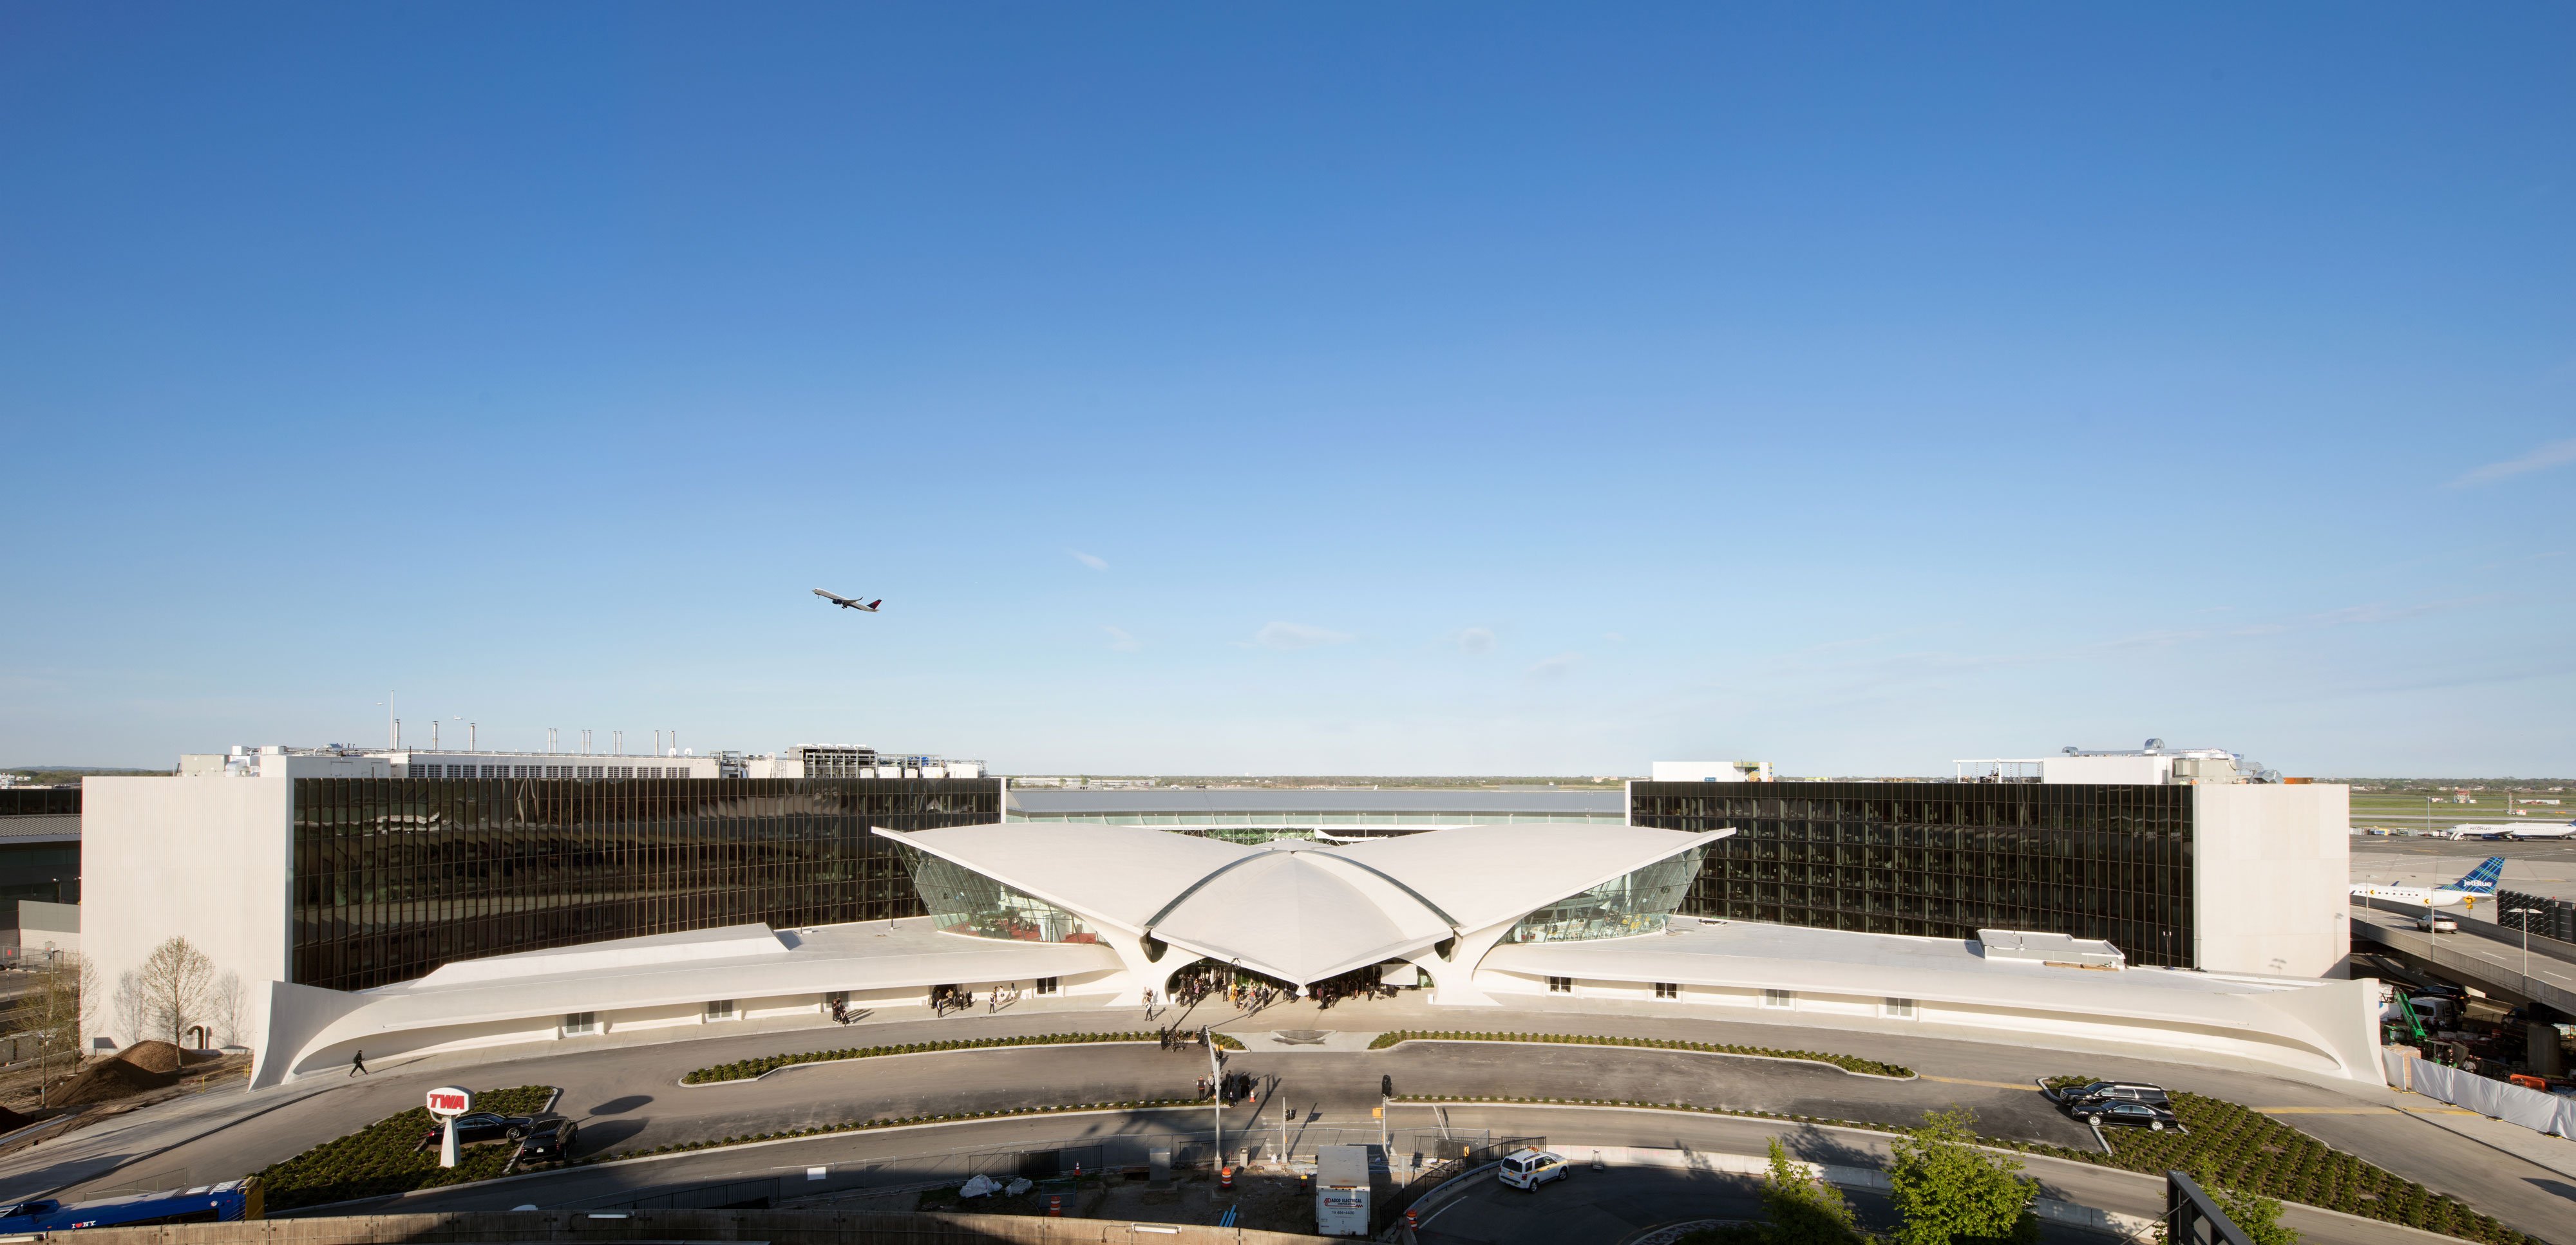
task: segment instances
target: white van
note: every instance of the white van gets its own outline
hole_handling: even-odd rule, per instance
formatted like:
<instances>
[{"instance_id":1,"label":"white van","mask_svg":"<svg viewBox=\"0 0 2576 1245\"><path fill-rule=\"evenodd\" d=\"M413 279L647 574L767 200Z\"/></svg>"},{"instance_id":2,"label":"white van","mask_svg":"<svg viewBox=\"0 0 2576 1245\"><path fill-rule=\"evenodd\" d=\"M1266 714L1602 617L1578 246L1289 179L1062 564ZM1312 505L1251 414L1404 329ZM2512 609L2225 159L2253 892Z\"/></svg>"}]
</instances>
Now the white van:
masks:
<instances>
[{"instance_id":1,"label":"white van","mask_svg":"<svg viewBox=\"0 0 2576 1245\"><path fill-rule=\"evenodd\" d=\"M1506 1186L1533 1191L1546 1182L1563 1178L1569 1174L1570 1168L1564 1157L1556 1153L1523 1148L1506 1156L1500 1164L1499 1178Z\"/></svg>"}]
</instances>

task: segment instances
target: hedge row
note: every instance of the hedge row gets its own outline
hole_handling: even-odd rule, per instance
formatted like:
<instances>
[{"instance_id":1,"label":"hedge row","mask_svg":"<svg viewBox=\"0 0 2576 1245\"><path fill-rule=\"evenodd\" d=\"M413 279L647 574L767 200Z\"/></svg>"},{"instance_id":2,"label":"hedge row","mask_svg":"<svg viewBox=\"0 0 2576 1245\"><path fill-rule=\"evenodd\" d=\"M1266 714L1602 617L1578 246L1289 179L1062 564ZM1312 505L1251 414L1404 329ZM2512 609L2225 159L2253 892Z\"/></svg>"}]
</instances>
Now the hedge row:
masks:
<instances>
[{"instance_id":1,"label":"hedge row","mask_svg":"<svg viewBox=\"0 0 2576 1245\"><path fill-rule=\"evenodd\" d=\"M2534 1239L2467 1205L2328 1146L2305 1133L2233 1102L2178 1092L2171 1095L2171 1106L2185 1126L2185 1131L2106 1128L2111 1154L2027 1144L2020 1148L2153 1175L2172 1170L2204 1171L2225 1187L2494 1245L2521 1245ZM2048 1082L2054 1089L2090 1083L2093 1077L2059 1077Z\"/></svg>"},{"instance_id":2,"label":"hedge row","mask_svg":"<svg viewBox=\"0 0 2576 1245\"><path fill-rule=\"evenodd\" d=\"M1159 1099L1075 1104L983 1111L931 1114L900 1117L882 1117L778 1131L730 1136L719 1139L667 1144L647 1149L622 1151L576 1159L572 1165L586 1165L741 1144L897 1127L1077 1112L1207 1106L1208 1099Z\"/></svg>"},{"instance_id":3,"label":"hedge row","mask_svg":"<svg viewBox=\"0 0 2576 1245\"><path fill-rule=\"evenodd\" d=\"M420 1141L436 1124L425 1108L415 1107L281 1161L257 1173L266 1207L273 1210L391 1194L500 1176L517 1147L507 1144L476 1145L462 1150L458 1168L439 1168L437 1147L420 1150ZM510 1115L530 1114L544 1108L556 1092L551 1086L526 1086L480 1091L474 1097L475 1109Z\"/></svg>"},{"instance_id":4,"label":"hedge row","mask_svg":"<svg viewBox=\"0 0 2576 1245\"><path fill-rule=\"evenodd\" d=\"M707 1084L754 1079L777 1068L808 1063L847 1061L872 1057L948 1051L1071 1044L1152 1042L1160 1039L1156 1032L1128 1032L1108 1033L1074 1033L974 1039L958 1039L773 1055L692 1070L681 1077L684 1084ZM1244 1050L1241 1042L1225 1034L1215 1034L1216 1045L1229 1050Z\"/></svg>"},{"instance_id":5,"label":"hedge row","mask_svg":"<svg viewBox=\"0 0 2576 1245\"><path fill-rule=\"evenodd\" d=\"M1680 1040L1607 1036L1524 1033L1481 1033L1407 1030L1384 1033L1373 1040L1369 1049L1385 1049L1409 1040L1520 1042L1663 1049L1824 1063L1857 1074L1909 1080L1916 1075L1910 1068L1874 1060L1819 1052Z\"/></svg>"},{"instance_id":6,"label":"hedge row","mask_svg":"<svg viewBox=\"0 0 2576 1245\"><path fill-rule=\"evenodd\" d=\"M1991 1137L1979 1138L1984 1146L2159 1175L2206 1158L2222 1185L2491 1245L2548 1245L2445 1194L2436 1194L2236 1104L2187 1094L2174 1094L2173 1103L2190 1132L2104 1131L2113 1139L2113 1154ZM1888 1133L1901 1131L1885 1124L1684 1103L1537 1097L1398 1095L1394 1102L1480 1104L1484 1103L1641 1108L1703 1114L1759 1118ZM2061 1078L2081 1085L2096 1078Z\"/></svg>"}]
</instances>

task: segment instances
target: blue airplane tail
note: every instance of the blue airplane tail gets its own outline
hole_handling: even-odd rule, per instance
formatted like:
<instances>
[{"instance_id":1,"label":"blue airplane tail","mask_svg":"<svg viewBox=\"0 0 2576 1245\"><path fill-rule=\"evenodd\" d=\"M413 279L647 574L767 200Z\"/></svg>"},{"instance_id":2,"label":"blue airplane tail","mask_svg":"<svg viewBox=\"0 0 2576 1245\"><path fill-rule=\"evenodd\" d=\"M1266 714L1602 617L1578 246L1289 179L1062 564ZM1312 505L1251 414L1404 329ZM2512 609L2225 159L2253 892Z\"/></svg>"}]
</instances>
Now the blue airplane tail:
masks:
<instances>
[{"instance_id":1,"label":"blue airplane tail","mask_svg":"<svg viewBox=\"0 0 2576 1245\"><path fill-rule=\"evenodd\" d=\"M2478 895L2492 895L2496 892L2505 858L2500 856L2490 856L2470 872L2443 888Z\"/></svg>"}]
</instances>

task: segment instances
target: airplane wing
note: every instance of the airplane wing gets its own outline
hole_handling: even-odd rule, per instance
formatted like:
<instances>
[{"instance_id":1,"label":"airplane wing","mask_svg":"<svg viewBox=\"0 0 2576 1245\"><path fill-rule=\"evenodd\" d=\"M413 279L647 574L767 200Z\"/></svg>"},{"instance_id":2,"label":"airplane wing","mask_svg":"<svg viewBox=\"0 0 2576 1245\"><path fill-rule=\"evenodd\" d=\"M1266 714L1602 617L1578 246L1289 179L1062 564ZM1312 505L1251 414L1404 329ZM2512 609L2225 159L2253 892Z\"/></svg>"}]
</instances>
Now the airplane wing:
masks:
<instances>
[{"instance_id":1,"label":"airplane wing","mask_svg":"<svg viewBox=\"0 0 2576 1245\"><path fill-rule=\"evenodd\" d=\"M845 604L851 603L848 599L823 589L818 588L813 590L814 594L836 603Z\"/></svg>"}]
</instances>

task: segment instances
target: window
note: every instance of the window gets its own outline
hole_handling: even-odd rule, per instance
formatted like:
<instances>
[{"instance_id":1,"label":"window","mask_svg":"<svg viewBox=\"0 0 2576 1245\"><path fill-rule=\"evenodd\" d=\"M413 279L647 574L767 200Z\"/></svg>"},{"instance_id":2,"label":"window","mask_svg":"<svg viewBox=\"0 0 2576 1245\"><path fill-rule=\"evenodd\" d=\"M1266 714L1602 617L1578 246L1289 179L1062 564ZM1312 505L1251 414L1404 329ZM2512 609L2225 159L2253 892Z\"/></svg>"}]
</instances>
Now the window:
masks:
<instances>
[{"instance_id":1,"label":"window","mask_svg":"<svg viewBox=\"0 0 2576 1245\"><path fill-rule=\"evenodd\" d=\"M1665 982L1656 982L1654 986L1654 996L1659 999L1675 999L1679 997L1679 983Z\"/></svg>"},{"instance_id":2,"label":"window","mask_svg":"<svg viewBox=\"0 0 2576 1245\"><path fill-rule=\"evenodd\" d=\"M704 1012L704 1020L710 1022L735 1020L739 1018L736 1002L733 1000L707 1001Z\"/></svg>"},{"instance_id":3,"label":"window","mask_svg":"<svg viewBox=\"0 0 2576 1245\"><path fill-rule=\"evenodd\" d=\"M1770 989L1764 989L1761 1007L1777 1009L1789 1009L1794 1007L1795 995L1793 991Z\"/></svg>"},{"instance_id":4,"label":"window","mask_svg":"<svg viewBox=\"0 0 2576 1245\"><path fill-rule=\"evenodd\" d=\"M1035 984L1035 992L1040 995L1054 995L1060 993L1060 978L1051 976L1038 979Z\"/></svg>"},{"instance_id":5,"label":"window","mask_svg":"<svg viewBox=\"0 0 2576 1245\"><path fill-rule=\"evenodd\" d=\"M1883 1002L1882 1014L1888 1018L1911 1019L1916 1015L1916 1002L1910 998L1885 998Z\"/></svg>"},{"instance_id":6,"label":"window","mask_svg":"<svg viewBox=\"0 0 2576 1245\"><path fill-rule=\"evenodd\" d=\"M1548 981L1549 993L1570 994L1573 990L1573 979L1569 977L1557 976L1549 976Z\"/></svg>"},{"instance_id":7,"label":"window","mask_svg":"<svg viewBox=\"0 0 2576 1245\"><path fill-rule=\"evenodd\" d=\"M602 777L605 767L599 766L582 766L577 768L579 772L577 776L582 779L597 779Z\"/></svg>"},{"instance_id":8,"label":"window","mask_svg":"<svg viewBox=\"0 0 2576 1245\"><path fill-rule=\"evenodd\" d=\"M597 1013L593 1012L566 1014L562 1027L563 1035L567 1037L599 1034L602 1030Z\"/></svg>"}]
</instances>

